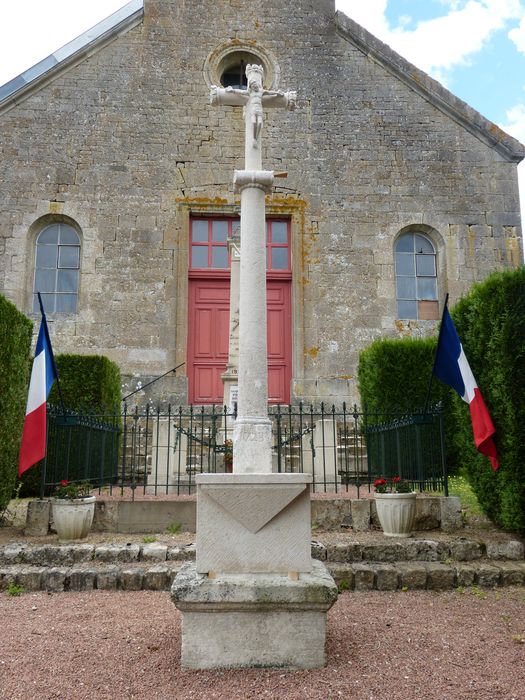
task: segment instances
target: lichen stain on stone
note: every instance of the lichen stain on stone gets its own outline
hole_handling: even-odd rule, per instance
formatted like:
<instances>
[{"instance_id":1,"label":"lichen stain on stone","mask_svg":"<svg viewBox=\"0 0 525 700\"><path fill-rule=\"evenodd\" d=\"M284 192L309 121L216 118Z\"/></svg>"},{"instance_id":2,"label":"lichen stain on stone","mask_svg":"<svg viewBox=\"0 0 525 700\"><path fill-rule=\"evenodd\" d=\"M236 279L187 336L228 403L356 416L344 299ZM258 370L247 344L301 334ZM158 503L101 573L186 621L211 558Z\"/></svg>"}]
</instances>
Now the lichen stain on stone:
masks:
<instances>
[{"instance_id":1,"label":"lichen stain on stone","mask_svg":"<svg viewBox=\"0 0 525 700\"><path fill-rule=\"evenodd\" d=\"M306 200L301 199L293 195L286 195L272 194L265 197L267 207L275 206L286 209L289 208L291 214L292 213L298 210L304 211L307 205Z\"/></svg>"},{"instance_id":2,"label":"lichen stain on stone","mask_svg":"<svg viewBox=\"0 0 525 700\"><path fill-rule=\"evenodd\" d=\"M475 242L476 236L473 227L469 225L468 228L467 233L468 251L468 255L473 258L475 257Z\"/></svg>"},{"instance_id":3,"label":"lichen stain on stone","mask_svg":"<svg viewBox=\"0 0 525 700\"><path fill-rule=\"evenodd\" d=\"M400 335L405 336L410 335L410 330L405 324L402 320L395 320L395 325L396 329Z\"/></svg>"},{"instance_id":4,"label":"lichen stain on stone","mask_svg":"<svg viewBox=\"0 0 525 700\"><path fill-rule=\"evenodd\" d=\"M517 238L505 238L504 243L505 243L506 255L508 263L517 268L520 264L520 250L518 240Z\"/></svg>"},{"instance_id":5,"label":"lichen stain on stone","mask_svg":"<svg viewBox=\"0 0 525 700\"><path fill-rule=\"evenodd\" d=\"M499 141L504 140L507 136L507 134L499 127L495 124L491 123L489 127L489 132Z\"/></svg>"},{"instance_id":6,"label":"lichen stain on stone","mask_svg":"<svg viewBox=\"0 0 525 700\"><path fill-rule=\"evenodd\" d=\"M232 38L229 42L230 45L244 45L248 44L253 46L257 46L257 41L254 39L243 39L243 40L236 38Z\"/></svg>"},{"instance_id":7,"label":"lichen stain on stone","mask_svg":"<svg viewBox=\"0 0 525 700\"><path fill-rule=\"evenodd\" d=\"M49 202L49 213L52 214L61 214L63 213L64 205L62 202Z\"/></svg>"},{"instance_id":8,"label":"lichen stain on stone","mask_svg":"<svg viewBox=\"0 0 525 700\"><path fill-rule=\"evenodd\" d=\"M350 380L354 379L353 375L337 375L333 378L340 380Z\"/></svg>"},{"instance_id":9,"label":"lichen stain on stone","mask_svg":"<svg viewBox=\"0 0 525 700\"><path fill-rule=\"evenodd\" d=\"M305 348L304 353L304 354L309 356L313 361L317 358L320 348L316 346L308 348Z\"/></svg>"},{"instance_id":10,"label":"lichen stain on stone","mask_svg":"<svg viewBox=\"0 0 525 700\"><path fill-rule=\"evenodd\" d=\"M183 203L189 205L189 206L194 205L222 206L228 204L228 200L226 198L218 197L211 198L203 197L176 197L175 200L178 203Z\"/></svg>"}]
</instances>

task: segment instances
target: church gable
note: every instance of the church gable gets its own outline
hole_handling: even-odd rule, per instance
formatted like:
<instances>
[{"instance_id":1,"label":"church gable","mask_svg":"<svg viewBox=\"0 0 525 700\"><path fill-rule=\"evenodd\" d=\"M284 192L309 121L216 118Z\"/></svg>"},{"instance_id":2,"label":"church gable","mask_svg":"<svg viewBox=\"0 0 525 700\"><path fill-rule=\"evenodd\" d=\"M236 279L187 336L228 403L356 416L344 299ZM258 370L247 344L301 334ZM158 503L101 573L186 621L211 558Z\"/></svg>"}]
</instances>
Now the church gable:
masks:
<instances>
[{"instance_id":1,"label":"church gable","mask_svg":"<svg viewBox=\"0 0 525 700\"><path fill-rule=\"evenodd\" d=\"M295 113L267 111L264 122L263 167L288 175L277 179L267 202L267 243L274 337L287 341L273 349L280 377L275 395L293 400L315 398L356 400L356 368L359 351L379 335L432 334L444 292L456 299L495 269L509 268L521 262L519 209L516 168L524 147L500 133L491 140L492 125L342 15L333 12L333 0L293 0L294 12L281 0L254 0L248 4L224 0L149 0L123 23L108 30L102 43L92 43L4 100L0 136L0 289L29 315L37 278L61 280L50 321L59 352L97 352L117 361L130 382L129 391L183 362L170 397L174 402L200 401L207 391L191 393L191 370L220 379L228 349L213 324L227 328L229 271L224 230L238 226L239 198L232 189L232 175L242 161L244 146L242 107L210 106L210 85L242 79L244 62L263 64L267 90L298 91ZM73 272L59 261L51 274L41 251L48 227L57 232L56 250L71 244L61 238L64 226L75 230L80 250ZM75 295L74 304L59 296Z\"/></svg>"}]
</instances>

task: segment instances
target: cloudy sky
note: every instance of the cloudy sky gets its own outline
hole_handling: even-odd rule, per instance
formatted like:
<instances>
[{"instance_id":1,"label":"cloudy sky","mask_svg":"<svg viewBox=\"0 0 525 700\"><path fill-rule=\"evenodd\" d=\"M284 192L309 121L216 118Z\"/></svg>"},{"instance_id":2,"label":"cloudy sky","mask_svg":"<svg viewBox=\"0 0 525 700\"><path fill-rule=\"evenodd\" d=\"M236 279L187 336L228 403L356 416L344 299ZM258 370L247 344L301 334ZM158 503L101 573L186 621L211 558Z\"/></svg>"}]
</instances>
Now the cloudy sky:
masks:
<instances>
[{"instance_id":1,"label":"cloudy sky","mask_svg":"<svg viewBox=\"0 0 525 700\"><path fill-rule=\"evenodd\" d=\"M525 144L525 0L336 0L336 6L416 65L444 84L450 90ZM0 85L27 69L125 4L122 0L3 0L0 29ZM525 222L525 162L520 167L522 211Z\"/></svg>"}]
</instances>

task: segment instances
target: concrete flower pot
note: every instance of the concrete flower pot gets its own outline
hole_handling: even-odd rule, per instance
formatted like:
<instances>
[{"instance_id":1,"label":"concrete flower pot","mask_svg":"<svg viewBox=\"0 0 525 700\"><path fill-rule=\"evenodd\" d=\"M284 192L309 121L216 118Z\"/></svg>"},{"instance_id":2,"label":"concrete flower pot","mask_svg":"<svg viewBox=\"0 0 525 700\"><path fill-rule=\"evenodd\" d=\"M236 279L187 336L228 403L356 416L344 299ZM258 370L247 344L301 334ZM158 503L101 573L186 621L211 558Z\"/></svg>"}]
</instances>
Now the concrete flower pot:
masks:
<instances>
[{"instance_id":1,"label":"concrete flower pot","mask_svg":"<svg viewBox=\"0 0 525 700\"><path fill-rule=\"evenodd\" d=\"M87 537L93 521L95 504L96 499L94 495L88 497L73 499L51 499L54 526L60 542L67 542L83 539Z\"/></svg>"},{"instance_id":2,"label":"concrete flower pot","mask_svg":"<svg viewBox=\"0 0 525 700\"><path fill-rule=\"evenodd\" d=\"M415 518L416 504L416 493L375 493L374 496L376 507L378 517L385 536L394 537L409 537L412 532Z\"/></svg>"}]
</instances>

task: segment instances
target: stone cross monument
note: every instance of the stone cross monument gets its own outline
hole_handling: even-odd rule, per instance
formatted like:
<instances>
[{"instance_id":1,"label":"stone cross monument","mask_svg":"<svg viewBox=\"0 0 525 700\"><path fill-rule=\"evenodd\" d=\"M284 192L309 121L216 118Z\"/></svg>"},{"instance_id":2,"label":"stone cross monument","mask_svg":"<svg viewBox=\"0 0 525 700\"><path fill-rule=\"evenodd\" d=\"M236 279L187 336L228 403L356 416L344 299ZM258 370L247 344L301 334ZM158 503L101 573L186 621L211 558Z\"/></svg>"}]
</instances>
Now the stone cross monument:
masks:
<instances>
[{"instance_id":1,"label":"stone cross monument","mask_svg":"<svg viewBox=\"0 0 525 700\"><path fill-rule=\"evenodd\" d=\"M296 104L296 93L263 90L263 68L257 65L248 65L246 69L247 90L212 87L211 100L212 105L244 106L245 126L245 170L234 172L234 189L241 194L241 247L242 251L240 268L238 404L238 413L233 436L233 457L234 473L272 473L271 445L272 429L268 414L266 291L266 240L265 195L272 192L274 172L262 170L262 132L264 120L263 108L282 108L293 110Z\"/></svg>"},{"instance_id":2,"label":"stone cross monument","mask_svg":"<svg viewBox=\"0 0 525 700\"><path fill-rule=\"evenodd\" d=\"M325 614L337 597L337 588L326 567L311 558L310 495L311 475L300 473L272 473L272 431L268 413L266 302L266 242L265 195L272 191L274 172L262 170L261 143L265 107L295 108L296 94L263 90L263 69L250 64L246 69L248 90L212 87L212 105L244 106L246 170L234 172L234 187L241 195L241 245L239 291L239 341L238 412L233 435L233 474L197 474L197 519L196 562L181 567L172 587L172 599L182 614L182 667L198 669L225 667L272 666L291 668L311 668L325 665Z\"/></svg>"}]
</instances>

